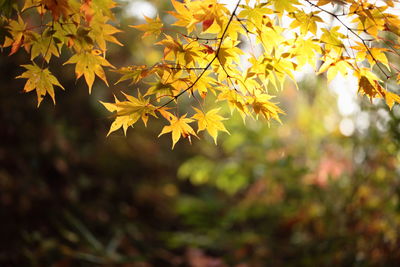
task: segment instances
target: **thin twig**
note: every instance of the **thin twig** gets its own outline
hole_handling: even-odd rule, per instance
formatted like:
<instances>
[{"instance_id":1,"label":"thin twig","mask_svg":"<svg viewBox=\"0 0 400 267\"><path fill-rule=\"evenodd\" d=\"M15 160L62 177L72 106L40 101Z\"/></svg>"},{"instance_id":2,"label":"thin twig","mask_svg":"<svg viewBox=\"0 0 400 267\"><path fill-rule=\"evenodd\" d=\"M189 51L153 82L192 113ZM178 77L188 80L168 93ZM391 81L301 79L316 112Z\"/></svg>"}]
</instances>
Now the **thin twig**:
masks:
<instances>
[{"instance_id":1,"label":"thin twig","mask_svg":"<svg viewBox=\"0 0 400 267\"><path fill-rule=\"evenodd\" d=\"M181 33L179 33L183 36L187 38L192 39L196 41L200 40L205 41L217 41L221 39L222 38L207 38L195 36L191 36Z\"/></svg>"},{"instance_id":2,"label":"thin twig","mask_svg":"<svg viewBox=\"0 0 400 267\"><path fill-rule=\"evenodd\" d=\"M43 69L46 59L46 57L49 51L51 43L52 43L53 39L53 34L51 34L50 39L45 52L43 56L42 54L43 59L42 60L41 68ZM54 28L54 20L52 20L52 25L50 27L52 31Z\"/></svg>"}]
</instances>

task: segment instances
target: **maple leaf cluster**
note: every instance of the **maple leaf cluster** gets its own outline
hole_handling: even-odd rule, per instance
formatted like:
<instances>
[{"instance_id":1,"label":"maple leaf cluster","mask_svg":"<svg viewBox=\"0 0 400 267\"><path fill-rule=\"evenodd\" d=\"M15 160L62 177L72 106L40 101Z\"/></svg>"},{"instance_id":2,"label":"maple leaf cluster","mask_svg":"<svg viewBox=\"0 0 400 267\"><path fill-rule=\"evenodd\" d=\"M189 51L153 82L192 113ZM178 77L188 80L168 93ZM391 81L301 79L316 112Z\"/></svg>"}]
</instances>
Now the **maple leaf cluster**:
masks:
<instances>
[{"instance_id":1,"label":"maple leaf cluster","mask_svg":"<svg viewBox=\"0 0 400 267\"><path fill-rule=\"evenodd\" d=\"M90 92L96 75L108 84L103 67L113 67L104 57L107 48L105 43L110 42L122 45L113 35L121 31L108 23L114 17L110 9L116 6L114 0L25 0L22 6L14 5L16 19L2 17L8 22L6 27L8 32L2 47L10 47L10 55L14 54L22 48L30 55L31 63L22 66L28 70L17 77L27 79L24 91L27 92L35 90L37 94L38 107L47 93L51 96L55 104L54 85L64 89L47 66L53 57L59 57L63 47L67 47L74 54L63 64L76 64L75 70L77 78L84 76ZM36 25L32 24L36 21L40 22Z\"/></svg>"},{"instance_id":2,"label":"maple leaf cluster","mask_svg":"<svg viewBox=\"0 0 400 267\"><path fill-rule=\"evenodd\" d=\"M230 11L216 0L171 0L174 11L167 12L177 20L171 25L164 25L159 16L155 18L145 17L145 24L131 26L143 33L142 38L153 38L164 53L158 64L122 67L115 70L122 75L118 82L131 81L131 85L142 83L146 88L144 92L133 95L124 94L125 100L121 101L116 97L113 103L102 102L106 109L116 115L108 134L122 128L124 132L141 119L146 126L150 117L157 118L161 115L168 123L161 131L160 135L172 133L172 148L182 138L197 137L198 132L207 131L217 143L218 132L228 132L223 123L224 119L221 105L226 102L231 112L237 111L244 119L248 117L280 121L280 115L285 113L274 100L274 93L282 89L289 78L296 85L295 72L311 66L317 74L325 74L329 82L338 75L357 77L360 93L371 98L383 98L391 109L394 103L400 103L400 97L396 92L400 80L399 67L394 58L399 56L400 20L396 13L399 3L395 1L342 0L338 1L322 0L237 0L234 9ZM27 79L24 91L36 90L39 104L47 93L54 99L54 86L62 87L46 66L53 56L60 56L62 46L67 46L73 54L64 64L75 64L76 78L84 77L90 91L96 76L107 83L104 67L114 68L105 57L108 42L122 44L113 36L120 31L109 23L113 18L112 9L116 4L111 0L25 0L22 7L16 7L17 16L13 19L8 18L8 34L2 47L10 47L10 56L22 48L30 54L32 63L23 66L27 71L17 77ZM43 17L41 25L28 25L26 17L29 12ZM189 96L190 108L180 115L178 109L182 96ZM197 133L193 128L192 123L197 123ZM243 42L250 48L243 50Z\"/></svg>"}]
</instances>

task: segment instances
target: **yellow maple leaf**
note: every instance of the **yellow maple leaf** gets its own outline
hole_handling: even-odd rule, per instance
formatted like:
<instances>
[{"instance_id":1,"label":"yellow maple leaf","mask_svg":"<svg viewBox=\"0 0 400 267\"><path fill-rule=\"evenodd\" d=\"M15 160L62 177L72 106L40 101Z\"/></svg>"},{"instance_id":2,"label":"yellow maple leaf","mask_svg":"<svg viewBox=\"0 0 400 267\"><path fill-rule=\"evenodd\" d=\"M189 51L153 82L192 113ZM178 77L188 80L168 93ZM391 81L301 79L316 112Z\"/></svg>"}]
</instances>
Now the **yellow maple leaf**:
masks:
<instances>
[{"instance_id":1,"label":"yellow maple leaf","mask_svg":"<svg viewBox=\"0 0 400 267\"><path fill-rule=\"evenodd\" d=\"M222 122L222 121L227 119L217 114L220 109L220 108L213 109L205 113L202 111L196 108L194 108L196 112L196 113L192 118L197 120L198 124L198 128L197 132L199 132L205 130L213 137L215 144L217 144L217 141L218 131L223 131L229 133Z\"/></svg>"},{"instance_id":2,"label":"yellow maple leaf","mask_svg":"<svg viewBox=\"0 0 400 267\"><path fill-rule=\"evenodd\" d=\"M27 71L16 77L17 78L23 78L28 79L24 87L24 92L29 92L33 90L36 90L38 102L38 107L46 94L48 93L52 98L55 105L55 100L54 85L64 89L55 76L52 75L48 68L43 69L33 63L33 65L22 65Z\"/></svg>"},{"instance_id":3,"label":"yellow maple leaf","mask_svg":"<svg viewBox=\"0 0 400 267\"><path fill-rule=\"evenodd\" d=\"M173 24L173 25L185 27L187 28L188 32L192 32L195 28L196 23L198 23L198 19L197 21L193 16L193 10L189 10L185 5L175 0L170 0L173 5L176 11L177 12L173 11L167 12L172 15L179 20Z\"/></svg>"},{"instance_id":4,"label":"yellow maple leaf","mask_svg":"<svg viewBox=\"0 0 400 267\"><path fill-rule=\"evenodd\" d=\"M355 72L355 76L359 79L358 85L359 87L358 91L360 94L364 94L368 95L371 101L372 101L373 98L380 98L384 97L384 91L385 91L380 84L379 85L380 80L377 76L368 69L366 68L360 68L358 72Z\"/></svg>"},{"instance_id":5,"label":"yellow maple leaf","mask_svg":"<svg viewBox=\"0 0 400 267\"><path fill-rule=\"evenodd\" d=\"M179 65L185 66L189 68L195 65L195 63L201 63L202 59L201 56L204 49L198 42L192 41L187 44L183 45L179 39L175 39L170 36L165 34L165 37L166 38L155 44L164 46L164 60L177 61L175 62Z\"/></svg>"},{"instance_id":6,"label":"yellow maple leaf","mask_svg":"<svg viewBox=\"0 0 400 267\"><path fill-rule=\"evenodd\" d=\"M6 28L9 30L11 36L5 36L4 43L2 47L7 47L11 46L11 50L9 54L10 55L12 55L17 52L22 45L23 45L26 51L29 51L30 46L30 42L29 42L32 37L31 31L26 30L27 25L20 15L19 17L18 15L18 20L12 20Z\"/></svg>"},{"instance_id":7,"label":"yellow maple leaf","mask_svg":"<svg viewBox=\"0 0 400 267\"><path fill-rule=\"evenodd\" d=\"M139 66L135 66L123 67L115 71L116 72L123 75L121 77L115 84L117 84L123 81L128 80L132 80L130 84L134 84L139 82L142 79L146 77L154 72L154 68L149 68L148 69L146 65L143 65Z\"/></svg>"},{"instance_id":8,"label":"yellow maple leaf","mask_svg":"<svg viewBox=\"0 0 400 267\"><path fill-rule=\"evenodd\" d=\"M290 12L294 12L298 10L299 9L295 6L299 3L298 2L297 0L273 0L275 8L280 16L284 14L282 13L285 11Z\"/></svg>"},{"instance_id":9,"label":"yellow maple leaf","mask_svg":"<svg viewBox=\"0 0 400 267\"><path fill-rule=\"evenodd\" d=\"M144 16L145 19L147 23L145 24L135 25L129 26L144 32L142 38L144 38L148 36L153 36L158 37L161 33L163 25L158 15L155 19L149 18L151 17Z\"/></svg>"},{"instance_id":10,"label":"yellow maple leaf","mask_svg":"<svg viewBox=\"0 0 400 267\"><path fill-rule=\"evenodd\" d=\"M274 13L274 11L266 6L257 5L253 7L248 6L244 6L242 11L239 13L238 17L247 19L251 21L253 21L252 22L250 26L252 27L263 24L263 20L267 19L266 16Z\"/></svg>"},{"instance_id":11,"label":"yellow maple leaf","mask_svg":"<svg viewBox=\"0 0 400 267\"><path fill-rule=\"evenodd\" d=\"M107 132L107 136L108 136L113 132L117 130L122 127L125 135L127 135L126 134L128 127L132 125L131 120L132 122L132 120L131 116L117 116L114 121L111 125L108 134Z\"/></svg>"},{"instance_id":12,"label":"yellow maple leaf","mask_svg":"<svg viewBox=\"0 0 400 267\"><path fill-rule=\"evenodd\" d=\"M274 119L281 123L281 121L279 117L279 114L284 114L284 112L274 103L270 101L269 100L274 97L273 96L261 93L262 94L257 94L253 96L252 95L251 102L250 102L256 115L262 114L267 120Z\"/></svg>"},{"instance_id":13,"label":"yellow maple leaf","mask_svg":"<svg viewBox=\"0 0 400 267\"><path fill-rule=\"evenodd\" d=\"M51 11L53 19L56 20L58 20L62 15L64 18L72 14L72 11L69 5L69 1L67 0L42 0L43 5L44 3L45 8Z\"/></svg>"},{"instance_id":14,"label":"yellow maple leaf","mask_svg":"<svg viewBox=\"0 0 400 267\"><path fill-rule=\"evenodd\" d=\"M216 80L210 76L212 72L208 70L206 72L205 70L201 78L198 79L195 75L190 76L191 90L194 91L198 91L198 92L203 99L206 97L209 91L214 92L215 92L213 87L216 83Z\"/></svg>"},{"instance_id":15,"label":"yellow maple leaf","mask_svg":"<svg viewBox=\"0 0 400 267\"><path fill-rule=\"evenodd\" d=\"M385 94L385 100L390 109L392 109L393 106L395 102L398 103L400 103L400 96L394 93L392 93L388 91L386 91Z\"/></svg>"},{"instance_id":16,"label":"yellow maple leaf","mask_svg":"<svg viewBox=\"0 0 400 267\"><path fill-rule=\"evenodd\" d=\"M295 28L300 27L300 32L303 34L307 34L307 32L312 32L310 33L316 34L318 28L317 26L317 22L323 22L323 21L320 17L316 15L316 14L320 13L318 11L314 12L312 12L308 14L302 11L298 11L296 12L295 12L288 14L294 18L294 19L290 25L290 27L294 29Z\"/></svg>"},{"instance_id":17,"label":"yellow maple leaf","mask_svg":"<svg viewBox=\"0 0 400 267\"><path fill-rule=\"evenodd\" d=\"M367 47L362 43L356 41L357 45L356 46L352 46L351 48L357 50L356 60L360 62L361 62L365 59L367 59L370 65L372 66L376 64L378 62L382 63L387 68L390 70L389 62L385 52L389 52L390 50L386 48L372 47L371 48Z\"/></svg>"},{"instance_id":18,"label":"yellow maple leaf","mask_svg":"<svg viewBox=\"0 0 400 267\"><path fill-rule=\"evenodd\" d=\"M105 66L114 68L114 66L110 64L107 60L100 55L102 53L98 50L93 50L91 51L84 51L80 53L75 54L66 62L63 64L72 64L76 63L75 72L78 79L83 75L87 84L89 88L89 93L91 93L92 86L94 82L96 75L101 79L109 86L102 66Z\"/></svg>"},{"instance_id":19,"label":"yellow maple leaf","mask_svg":"<svg viewBox=\"0 0 400 267\"><path fill-rule=\"evenodd\" d=\"M127 128L131 126L137 122L141 118L146 127L150 115L157 117L155 113L155 107L149 103L149 99L146 99L139 93L137 98L126 94L124 94L127 100L125 101L119 101L115 96L115 103L110 103L100 102L108 111L116 113L116 117L109 130L108 135L122 127L126 136Z\"/></svg>"},{"instance_id":20,"label":"yellow maple leaf","mask_svg":"<svg viewBox=\"0 0 400 267\"><path fill-rule=\"evenodd\" d=\"M322 51L320 46L317 43L317 42L311 39L306 39L300 38L296 40L295 47L293 51L295 54L298 65L298 68L300 68L307 64L307 63L314 67L315 70L316 66L317 66L316 55Z\"/></svg>"},{"instance_id":21,"label":"yellow maple leaf","mask_svg":"<svg viewBox=\"0 0 400 267\"><path fill-rule=\"evenodd\" d=\"M170 125L164 127L159 135L159 137L164 134L171 132L172 134L172 150L181 137L185 138L188 138L191 143L190 135L197 136L193 129L188 123L192 123L194 119L186 118L187 114L184 115L179 118L175 116L168 112L164 111L164 113L168 113L170 115L166 117L163 113L163 116L167 118L170 124Z\"/></svg>"},{"instance_id":22,"label":"yellow maple leaf","mask_svg":"<svg viewBox=\"0 0 400 267\"><path fill-rule=\"evenodd\" d=\"M323 33L321 36L320 41L325 44L325 49L328 51L332 50L336 52L337 54L341 54L342 48L343 50L344 45L342 40L347 38L346 37L345 35L339 32L340 28L339 26L333 26L330 30L322 28Z\"/></svg>"},{"instance_id":23,"label":"yellow maple leaf","mask_svg":"<svg viewBox=\"0 0 400 267\"><path fill-rule=\"evenodd\" d=\"M118 110L117 111L117 115L120 116L135 114L137 114L137 118L133 123L137 121L140 117L141 118L143 122L147 127L148 116L151 115L155 117L157 117L155 113L155 107L149 103L150 99L145 99L139 92L138 97L138 98L125 94L123 95L126 97L127 101L123 101L116 104Z\"/></svg>"},{"instance_id":24,"label":"yellow maple leaf","mask_svg":"<svg viewBox=\"0 0 400 267\"><path fill-rule=\"evenodd\" d=\"M244 120L247 114L248 115L249 115L249 111L247 105L246 106L247 98L247 97L239 93L235 90L233 90L228 87L223 86L218 89L222 91L219 93L217 98L219 102L223 100L227 101L231 112L235 110L237 110L243 119Z\"/></svg>"},{"instance_id":25,"label":"yellow maple leaf","mask_svg":"<svg viewBox=\"0 0 400 267\"><path fill-rule=\"evenodd\" d=\"M106 22L110 19L106 16L97 15L96 18L95 16L91 25L91 30L89 34L92 39L97 43L99 47L102 51L106 51L106 42L109 42L114 43L120 46L123 46L123 44L119 42L117 38L113 35L122 31L118 29L110 24Z\"/></svg>"},{"instance_id":26,"label":"yellow maple leaf","mask_svg":"<svg viewBox=\"0 0 400 267\"><path fill-rule=\"evenodd\" d=\"M169 35L165 34L164 33L165 37L166 38L156 43L155 44L164 46L164 59L167 60L174 60L174 57L170 57L169 59L168 55L172 52L175 56L177 59L177 56L176 56L178 52L184 52L182 44L178 41L180 40L175 39Z\"/></svg>"},{"instance_id":27,"label":"yellow maple leaf","mask_svg":"<svg viewBox=\"0 0 400 267\"><path fill-rule=\"evenodd\" d=\"M53 38L53 36L49 34L51 30L47 29L42 36L36 33L32 33L32 35L34 42L32 42L31 51L31 61L40 55L42 55L43 59L48 63L53 55L57 57L60 55L55 38Z\"/></svg>"},{"instance_id":28,"label":"yellow maple leaf","mask_svg":"<svg viewBox=\"0 0 400 267\"><path fill-rule=\"evenodd\" d=\"M219 62L223 65L230 64L234 63L232 62L239 63L240 61L240 55L243 55L244 53L241 49L237 47L239 43L239 41L237 41L227 38L221 46L218 52L218 56Z\"/></svg>"}]
</instances>

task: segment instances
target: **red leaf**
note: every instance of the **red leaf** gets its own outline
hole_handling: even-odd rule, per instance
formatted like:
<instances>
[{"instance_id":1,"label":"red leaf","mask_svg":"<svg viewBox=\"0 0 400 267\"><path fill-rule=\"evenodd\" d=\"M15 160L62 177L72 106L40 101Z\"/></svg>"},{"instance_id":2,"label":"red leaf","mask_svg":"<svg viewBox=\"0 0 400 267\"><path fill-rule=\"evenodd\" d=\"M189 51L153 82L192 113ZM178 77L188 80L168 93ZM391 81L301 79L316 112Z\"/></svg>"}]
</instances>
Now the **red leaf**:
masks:
<instances>
[{"instance_id":1,"label":"red leaf","mask_svg":"<svg viewBox=\"0 0 400 267\"><path fill-rule=\"evenodd\" d=\"M202 24L203 26L203 31L207 30L213 23L214 19L207 19L209 20L204 20Z\"/></svg>"}]
</instances>

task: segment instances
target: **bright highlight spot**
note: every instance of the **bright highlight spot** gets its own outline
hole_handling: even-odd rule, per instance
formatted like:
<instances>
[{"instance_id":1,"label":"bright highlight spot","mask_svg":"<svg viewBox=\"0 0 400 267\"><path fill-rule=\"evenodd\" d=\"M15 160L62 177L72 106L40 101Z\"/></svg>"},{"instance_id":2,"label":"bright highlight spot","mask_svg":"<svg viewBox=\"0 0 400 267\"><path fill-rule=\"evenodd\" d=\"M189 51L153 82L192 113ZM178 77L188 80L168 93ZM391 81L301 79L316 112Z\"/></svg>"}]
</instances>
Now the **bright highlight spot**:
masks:
<instances>
[{"instance_id":1,"label":"bright highlight spot","mask_svg":"<svg viewBox=\"0 0 400 267\"><path fill-rule=\"evenodd\" d=\"M355 100L352 96L347 93L340 93L338 97L338 107L339 111L342 116L348 116L352 115L358 111L359 110L359 106L357 104Z\"/></svg>"},{"instance_id":2,"label":"bright highlight spot","mask_svg":"<svg viewBox=\"0 0 400 267\"><path fill-rule=\"evenodd\" d=\"M340 123L340 124L339 128L341 133L346 136L351 136L354 132L355 129L354 124L352 120L348 118L344 118Z\"/></svg>"},{"instance_id":3,"label":"bright highlight spot","mask_svg":"<svg viewBox=\"0 0 400 267\"><path fill-rule=\"evenodd\" d=\"M338 95L338 101L337 103L339 111L342 116L349 116L357 113L360 109L356 99L358 96L357 91L358 87L358 83L356 77L350 76L344 77L340 76L336 77L330 84L330 88Z\"/></svg>"},{"instance_id":4,"label":"bright highlight spot","mask_svg":"<svg viewBox=\"0 0 400 267\"><path fill-rule=\"evenodd\" d=\"M236 1L228 0L220 0L222 1L218 1L220 2L218 3L225 4L225 7L232 12L234 9L236 5Z\"/></svg>"},{"instance_id":5,"label":"bright highlight spot","mask_svg":"<svg viewBox=\"0 0 400 267\"><path fill-rule=\"evenodd\" d=\"M355 120L356 125L358 130L362 132L366 131L369 128L370 124L370 120L368 112L363 111L359 113L358 113Z\"/></svg>"},{"instance_id":6,"label":"bright highlight spot","mask_svg":"<svg viewBox=\"0 0 400 267\"><path fill-rule=\"evenodd\" d=\"M146 1L133 1L128 4L125 11L128 16L133 16L140 19L144 19L144 15L148 17L154 18L156 16L157 12L156 8L150 3Z\"/></svg>"}]
</instances>

